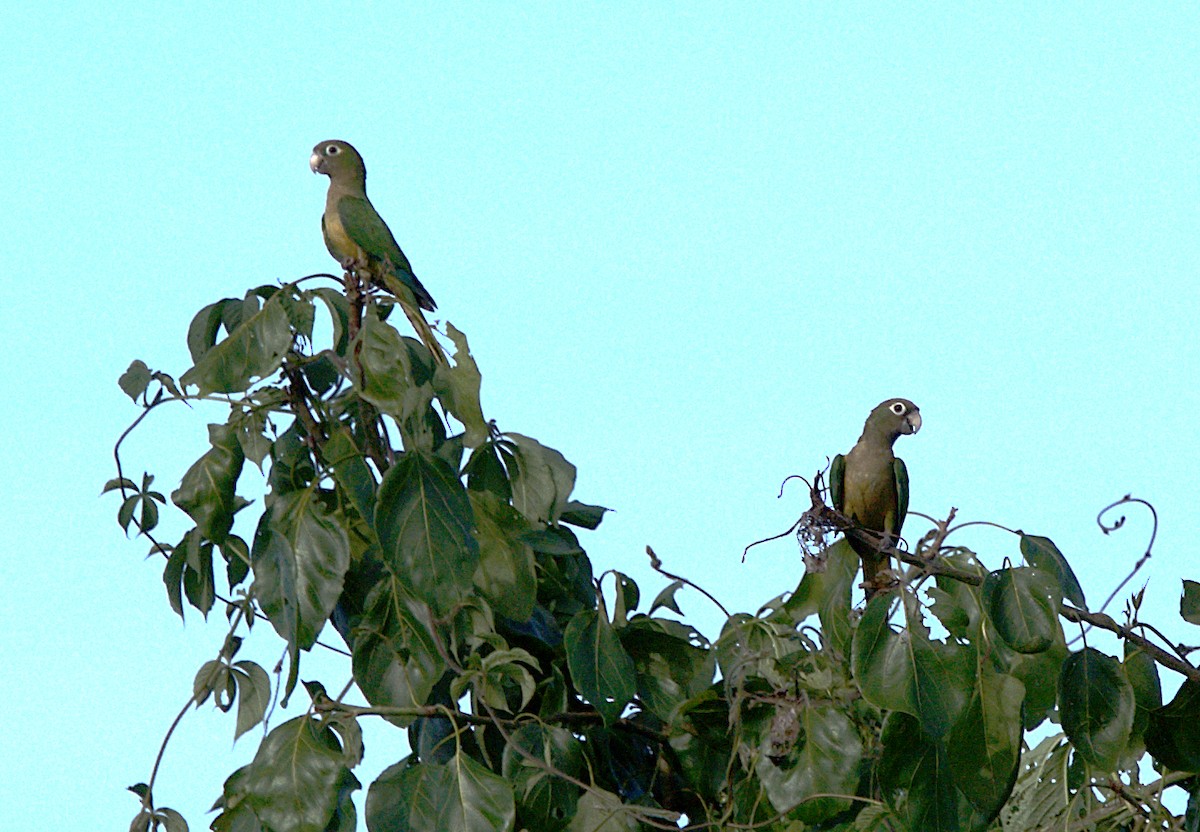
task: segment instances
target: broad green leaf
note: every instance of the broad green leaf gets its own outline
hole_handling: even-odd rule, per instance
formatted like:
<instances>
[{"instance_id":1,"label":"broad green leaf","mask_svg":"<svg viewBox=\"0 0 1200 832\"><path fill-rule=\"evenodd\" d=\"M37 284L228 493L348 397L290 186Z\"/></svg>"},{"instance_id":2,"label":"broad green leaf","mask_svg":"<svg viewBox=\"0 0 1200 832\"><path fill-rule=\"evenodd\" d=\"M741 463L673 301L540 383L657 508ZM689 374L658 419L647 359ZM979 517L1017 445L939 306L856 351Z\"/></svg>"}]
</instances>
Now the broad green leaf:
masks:
<instances>
[{"instance_id":1,"label":"broad green leaf","mask_svg":"<svg viewBox=\"0 0 1200 832\"><path fill-rule=\"evenodd\" d=\"M637 693L644 707L665 723L671 722L678 708L711 685L715 670L716 652L710 648L707 640L694 629L682 623L663 619L654 619L639 615L635 617L619 633L621 642L632 659L637 673Z\"/></svg>"},{"instance_id":2,"label":"broad green leaf","mask_svg":"<svg viewBox=\"0 0 1200 832\"><path fill-rule=\"evenodd\" d=\"M829 645L841 655L850 654L853 631L850 621L851 595L859 565L859 557L844 538L822 552L823 570L806 572L796 589L783 607L792 622L798 624L813 614L819 614L823 634Z\"/></svg>"},{"instance_id":3,"label":"broad green leaf","mask_svg":"<svg viewBox=\"0 0 1200 832\"><path fill-rule=\"evenodd\" d=\"M179 487L171 495L172 501L195 521L201 535L207 540L220 544L231 529L235 513L248 503L234 493L245 458L235 430L226 425L210 424L208 429L211 448L196 461L185 474Z\"/></svg>"},{"instance_id":4,"label":"broad green leaf","mask_svg":"<svg viewBox=\"0 0 1200 832\"><path fill-rule=\"evenodd\" d=\"M439 365L435 372L434 382L439 398L446 410L463 424L465 429L465 445L469 448L479 447L488 436L488 427L481 409L480 398L481 374L470 352L466 336L447 321L446 326L447 334L455 346L452 365Z\"/></svg>"},{"instance_id":5,"label":"broad green leaf","mask_svg":"<svg viewBox=\"0 0 1200 832\"><path fill-rule=\"evenodd\" d=\"M224 339L196 356L203 339L193 342L192 332L189 332L189 343L196 364L180 377L181 385L196 385L200 396L215 393L237 393L248 389L255 379L265 378L277 370L292 342L293 335L290 323L282 302L282 293L277 293L251 316L241 321ZM210 316L203 322L204 339L215 337L216 327ZM208 307L197 316L197 322L213 307ZM227 302L221 307L222 313L229 306Z\"/></svg>"},{"instance_id":6,"label":"broad green leaf","mask_svg":"<svg viewBox=\"0 0 1200 832\"><path fill-rule=\"evenodd\" d=\"M1136 708L1130 737L1129 754L1135 757L1140 757L1144 749L1143 738L1149 724L1150 713L1162 707L1162 693L1157 664L1151 656L1129 641L1125 641L1122 668L1133 690Z\"/></svg>"},{"instance_id":7,"label":"broad green leaf","mask_svg":"<svg viewBox=\"0 0 1200 832\"><path fill-rule=\"evenodd\" d=\"M333 330L333 351L340 356L345 356L348 342L349 314L349 303L344 293L328 287L321 287L311 291L324 302L329 311Z\"/></svg>"},{"instance_id":8,"label":"broad green leaf","mask_svg":"<svg viewBox=\"0 0 1200 832\"><path fill-rule=\"evenodd\" d=\"M1185 579L1183 583L1183 593L1180 604L1180 613L1183 618L1190 623L1200 625L1200 583Z\"/></svg>"},{"instance_id":9,"label":"broad green leaf","mask_svg":"<svg viewBox=\"0 0 1200 832\"><path fill-rule=\"evenodd\" d=\"M346 427L339 424L330 428L328 438L321 448L322 457L333 472L334 478L341 493L363 520L369 524L373 524L377 486L371 470Z\"/></svg>"},{"instance_id":10,"label":"broad green leaf","mask_svg":"<svg viewBox=\"0 0 1200 832\"><path fill-rule=\"evenodd\" d=\"M446 764L399 763L384 771L370 788L367 804L367 826L373 832L507 832L515 827L515 805L511 787L504 780L467 756L459 752Z\"/></svg>"},{"instance_id":11,"label":"broad green leaf","mask_svg":"<svg viewBox=\"0 0 1200 832\"><path fill-rule=\"evenodd\" d=\"M1066 559L1056 546L1049 538L1038 536L1022 534L1020 541L1020 551L1028 563L1054 577L1058 583L1063 597L1079 608L1087 609L1083 591L1074 573Z\"/></svg>"},{"instance_id":12,"label":"broad green leaf","mask_svg":"<svg viewBox=\"0 0 1200 832\"><path fill-rule=\"evenodd\" d=\"M324 832L334 815L343 788L356 789L359 783L344 765L343 752L333 732L315 719L302 716L286 722L272 730L261 744L253 760L246 769L240 784L245 800L265 826L274 832Z\"/></svg>"},{"instance_id":13,"label":"broad green leaf","mask_svg":"<svg viewBox=\"0 0 1200 832\"><path fill-rule=\"evenodd\" d=\"M271 689L269 677L264 669L252 661L244 660L235 662L232 673L237 680L238 696L238 710L235 734L235 740L262 721L271 698Z\"/></svg>"},{"instance_id":14,"label":"broad green leaf","mask_svg":"<svg viewBox=\"0 0 1200 832\"><path fill-rule=\"evenodd\" d=\"M861 739L853 722L844 714L828 705L814 705L797 709L800 731L798 740L784 766L777 765L769 759L765 737L755 769L773 806L781 813L788 813L798 806L799 810L792 815L807 823L818 823L850 807L851 800L825 797L814 800L809 799L818 794L854 794L857 788L863 749Z\"/></svg>"},{"instance_id":15,"label":"broad green leaf","mask_svg":"<svg viewBox=\"0 0 1200 832\"><path fill-rule=\"evenodd\" d=\"M1020 653L1039 653L1049 648L1059 633L1058 613L1061 606L1061 595L1052 578L1039 570L1031 568L1009 568L991 572L984 581L982 592L984 607L996 630L1010 647Z\"/></svg>"},{"instance_id":16,"label":"broad green leaf","mask_svg":"<svg viewBox=\"0 0 1200 832\"><path fill-rule=\"evenodd\" d=\"M576 813L567 828L569 832L638 832L644 828L638 821L637 811L642 807L624 805L617 795L601 789L593 788L581 795L577 804Z\"/></svg>"},{"instance_id":17,"label":"broad green leaf","mask_svg":"<svg viewBox=\"0 0 1200 832\"><path fill-rule=\"evenodd\" d=\"M429 603L437 615L445 614L470 594L473 587L472 579L479 562L479 547L473 534L474 518L466 490L454 472L442 461L420 452L412 451L403 455L388 471L380 485L375 513L375 526L385 560L399 579L419 598Z\"/></svg>"},{"instance_id":18,"label":"broad green leaf","mask_svg":"<svg viewBox=\"0 0 1200 832\"><path fill-rule=\"evenodd\" d=\"M129 397L135 401L146 391L152 379L152 375L148 366L142 360L134 360L129 367L120 377L118 382L120 387Z\"/></svg>"},{"instance_id":19,"label":"broad green leaf","mask_svg":"<svg viewBox=\"0 0 1200 832\"><path fill-rule=\"evenodd\" d=\"M511 500L512 494L508 471L503 463L500 443L489 441L474 449L464 470L467 476L468 488L473 491L488 491L507 503Z\"/></svg>"},{"instance_id":20,"label":"broad green leaf","mask_svg":"<svg viewBox=\"0 0 1200 832\"><path fill-rule=\"evenodd\" d=\"M431 384L418 382L418 375L425 373L414 366L412 355L400 333L393 327L381 320L375 312L369 309L363 315L362 324L354 346L359 360L352 365L352 381L362 397L385 413L392 415L401 423L411 425L408 420L425 412L433 398L434 392ZM422 442L421 447L432 447Z\"/></svg>"},{"instance_id":21,"label":"broad green leaf","mask_svg":"<svg viewBox=\"0 0 1200 832\"><path fill-rule=\"evenodd\" d=\"M531 615L536 601L537 585L534 554L522 537L530 531L529 522L508 504L487 491L468 491L477 527L476 534L479 545L479 563L474 575L474 583L481 591L498 614L517 621L526 621Z\"/></svg>"},{"instance_id":22,"label":"broad green leaf","mask_svg":"<svg viewBox=\"0 0 1200 832\"><path fill-rule=\"evenodd\" d=\"M251 410L238 413L230 419L230 426L236 430L237 439L245 457L262 470L262 462L270 451L272 442L265 434L266 426L265 418L261 412Z\"/></svg>"},{"instance_id":23,"label":"broad green leaf","mask_svg":"<svg viewBox=\"0 0 1200 832\"><path fill-rule=\"evenodd\" d=\"M895 632L888 623L890 611L895 596L889 594L877 595L868 603L853 637L852 652L852 672L865 699L875 706L888 711L899 711L917 716L918 710L915 688L915 666L908 636Z\"/></svg>"},{"instance_id":24,"label":"broad green leaf","mask_svg":"<svg viewBox=\"0 0 1200 832\"><path fill-rule=\"evenodd\" d=\"M510 433L504 435L515 443L515 471L510 468L513 506L533 523L545 522L556 523L569 501L569 497L575 483L576 469L560 452L542 445L536 440L520 434Z\"/></svg>"},{"instance_id":25,"label":"broad green leaf","mask_svg":"<svg viewBox=\"0 0 1200 832\"><path fill-rule=\"evenodd\" d=\"M636 671L633 661L625 650L602 608L579 611L567 625L564 635L568 666L577 689L600 713L606 725L613 725L636 692Z\"/></svg>"},{"instance_id":26,"label":"broad green leaf","mask_svg":"<svg viewBox=\"0 0 1200 832\"><path fill-rule=\"evenodd\" d=\"M952 761L944 743L933 739L922 731L916 719L905 713L894 712L885 721L882 736L883 752L877 767L878 780L885 801L904 821L904 829L910 832L955 832L981 830L989 823L966 799L956 786Z\"/></svg>"},{"instance_id":27,"label":"broad green leaf","mask_svg":"<svg viewBox=\"0 0 1200 832\"><path fill-rule=\"evenodd\" d=\"M207 540L202 540L198 535L190 538L186 554L186 564L182 575L184 592L189 602L205 616L212 609L215 599L215 583L213 569L213 544Z\"/></svg>"},{"instance_id":28,"label":"broad green leaf","mask_svg":"<svg viewBox=\"0 0 1200 832\"><path fill-rule=\"evenodd\" d=\"M548 772L547 765L555 771L577 778L586 773L583 745L571 732L563 728L527 723L513 732L511 742L505 745L502 760L502 772L505 780L511 784L516 798L518 828L535 829L541 832L558 832L566 826L575 813L580 789L573 784Z\"/></svg>"},{"instance_id":29,"label":"broad green leaf","mask_svg":"<svg viewBox=\"0 0 1200 832\"><path fill-rule=\"evenodd\" d=\"M284 693L290 695L298 668L298 651L311 649L341 594L350 559L347 534L310 489L286 493L272 500L262 517L254 540L252 561L255 578L253 592L276 631L288 644L293 666Z\"/></svg>"},{"instance_id":30,"label":"broad green leaf","mask_svg":"<svg viewBox=\"0 0 1200 832\"><path fill-rule=\"evenodd\" d=\"M427 704L436 684L445 672L445 664L428 628L412 611L414 604L394 577L388 577L377 584L366 603L366 611L353 635L353 670L355 679L367 700L374 706L415 707ZM404 727L412 723L413 717L388 717L394 724Z\"/></svg>"},{"instance_id":31,"label":"broad green leaf","mask_svg":"<svg viewBox=\"0 0 1200 832\"><path fill-rule=\"evenodd\" d=\"M1185 681L1170 703L1150 713L1148 727L1144 736L1146 749L1161 765L1173 770L1200 773L1200 685L1190 679Z\"/></svg>"},{"instance_id":32,"label":"broad green leaf","mask_svg":"<svg viewBox=\"0 0 1200 832\"><path fill-rule=\"evenodd\" d=\"M1071 655L1064 661L1059 681L1059 706L1063 729L1083 759L1096 768L1106 772L1114 768L1129 739L1135 711L1134 691L1116 659L1088 647Z\"/></svg>"},{"instance_id":33,"label":"broad green leaf","mask_svg":"<svg viewBox=\"0 0 1200 832\"><path fill-rule=\"evenodd\" d=\"M969 703L946 740L949 759L956 785L981 815L990 821L997 816L1011 792L1017 776L1023 732L1022 705L1025 695L1024 686L1014 677L996 672L985 662Z\"/></svg>"},{"instance_id":34,"label":"broad green leaf","mask_svg":"<svg viewBox=\"0 0 1200 832\"><path fill-rule=\"evenodd\" d=\"M1034 654L1020 654L1010 650L1002 643L993 644L993 655L1007 674L1012 676L1022 683L1025 689L1024 724L1026 730L1031 730L1047 718L1057 703L1058 693L1057 683L1063 663L1070 653L1061 632L1054 642L1046 651Z\"/></svg>"}]
</instances>

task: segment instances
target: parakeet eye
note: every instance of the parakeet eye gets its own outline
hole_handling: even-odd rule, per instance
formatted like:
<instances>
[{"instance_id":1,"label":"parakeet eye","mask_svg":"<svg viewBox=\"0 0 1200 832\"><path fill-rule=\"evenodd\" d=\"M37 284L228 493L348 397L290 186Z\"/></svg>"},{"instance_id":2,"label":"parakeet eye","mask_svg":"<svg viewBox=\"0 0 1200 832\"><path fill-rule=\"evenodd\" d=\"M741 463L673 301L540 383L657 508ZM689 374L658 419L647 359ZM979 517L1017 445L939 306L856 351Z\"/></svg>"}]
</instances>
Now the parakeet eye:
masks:
<instances>
[{"instance_id":1,"label":"parakeet eye","mask_svg":"<svg viewBox=\"0 0 1200 832\"><path fill-rule=\"evenodd\" d=\"M330 156L336 155L340 152L340 148L336 145L327 145L326 154Z\"/></svg>"},{"instance_id":2,"label":"parakeet eye","mask_svg":"<svg viewBox=\"0 0 1200 832\"><path fill-rule=\"evenodd\" d=\"M890 406L890 410L897 416L903 416L906 412L906 406L901 402L896 401Z\"/></svg>"}]
</instances>

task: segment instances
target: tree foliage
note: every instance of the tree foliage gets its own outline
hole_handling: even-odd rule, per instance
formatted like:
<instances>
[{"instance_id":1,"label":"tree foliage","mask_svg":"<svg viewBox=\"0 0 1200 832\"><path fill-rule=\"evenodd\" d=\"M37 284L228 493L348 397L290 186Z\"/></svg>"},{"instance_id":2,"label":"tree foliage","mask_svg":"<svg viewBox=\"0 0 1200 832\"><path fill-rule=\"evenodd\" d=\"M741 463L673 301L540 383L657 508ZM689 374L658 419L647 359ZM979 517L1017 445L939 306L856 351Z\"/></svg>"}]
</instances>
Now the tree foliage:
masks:
<instances>
[{"instance_id":1,"label":"tree foliage","mask_svg":"<svg viewBox=\"0 0 1200 832\"><path fill-rule=\"evenodd\" d=\"M856 554L838 536L849 523L826 505L819 475L811 490L813 504L795 526L807 566L800 583L751 614L730 614L714 641L684 621L675 596L699 587L651 562L669 582L648 605L628 575L595 569L579 538L599 526L607 509L574 498L575 468L559 451L486 420L480 400L481 375L463 334L447 324L453 363L439 367L424 346L392 326L389 301L345 275L342 286L309 288L324 275L219 301L201 309L186 334L193 363L177 380L135 360L119 384L147 413L168 402L209 399L229 406L225 423L208 425L209 448L185 473L169 501L187 517L188 529L171 545L154 537L166 499L146 473L139 484L120 471L105 489L121 492L118 523L148 537L161 558L168 603L181 617L189 605L206 617L220 602L230 625L219 655L199 668L189 705L236 709L235 738L264 721L272 697L296 695L305 653L340 643L367 706L351 704L313 680L301 688L312 703L305 714L269 728L251 763L229 775L218 800L218 832L347 832L356 828L363 724L406 730L411 751L367 787L364 822L369 830L562 830L566 832L655 829L854 830L1125 829L1135 821L1195 831L1200 825L1200 676L1182 647L1148 640L1135 594L1122 625L1089 608L1065 555L1048 538L1016 532L1017 546L989 568L977 553L949 544L954 515L934 523L910 553L880 542L900 566L892 589L855 605ZM287 673L275 679L237 651L261 618L287 646ZM156 806L153 777L132 789L142 801L132 829L187 829L180 813ZM1063 620L1111 630L1125 641L1122 657L1068 644ZM252 504L238 493L250 471L263 471L265 496L251 519L237 516ZM1160 802L1168 786L1190 790L1188 818L1175 818ZM1180 610L1185 620L1200 624L1200 585L1187 581ZM1173 701L1162 703L1160 666L1186 677ZM1143 785L1141 762L1158 767L1157 782Z\"/></svg>"}]
</instances>

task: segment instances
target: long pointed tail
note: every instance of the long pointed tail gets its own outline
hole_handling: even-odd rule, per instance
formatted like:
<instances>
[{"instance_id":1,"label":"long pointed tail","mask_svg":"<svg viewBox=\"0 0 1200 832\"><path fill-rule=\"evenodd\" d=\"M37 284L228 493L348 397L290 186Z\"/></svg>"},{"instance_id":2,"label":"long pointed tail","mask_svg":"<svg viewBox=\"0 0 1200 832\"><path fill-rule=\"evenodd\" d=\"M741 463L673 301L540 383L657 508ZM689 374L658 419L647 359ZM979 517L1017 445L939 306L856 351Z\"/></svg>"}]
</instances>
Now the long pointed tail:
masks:
<instances>
[{"instance_id":1,"label":"long pointed tail","mask_svg":"<svg viewBox=\"0 0 1200 832\"><path fill-rule=\"evenodd\" d=\"M400 305L423 344L428 348L432 355L434 362L443 366L448 366L448 359L441 345L437 340L431 327L424 317L421 311L416 305L409 303L406 299L400 298Z\"/></svg>"}]
</instances>

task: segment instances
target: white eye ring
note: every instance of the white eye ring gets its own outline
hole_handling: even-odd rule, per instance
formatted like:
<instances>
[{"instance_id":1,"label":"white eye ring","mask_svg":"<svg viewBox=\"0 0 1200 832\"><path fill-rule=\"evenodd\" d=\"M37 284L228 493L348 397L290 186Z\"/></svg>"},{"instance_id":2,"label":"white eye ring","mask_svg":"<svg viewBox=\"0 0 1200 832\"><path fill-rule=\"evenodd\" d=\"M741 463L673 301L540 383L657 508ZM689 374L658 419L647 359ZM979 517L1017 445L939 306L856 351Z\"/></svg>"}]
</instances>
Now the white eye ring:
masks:
<instances>
[{"instance_id":1,"label":"white eye ring","mask_svg":"<svg viewBox=\"0 0 1200 832\"><path fill-rule=\"evenodd\" d=\"M896 401L890 406L890 410L896 415L901 416L906 413L906 406L901 402Z\"/></svg>"},{"instance_id":2,"label":"white eye ring","mask_svg":"<svg viewBox=\"0 0 1200 832\"><path fill-rule=\"evenodd\" d=\"M336 145L331 144L327 146L326 150L326 154L331 156L336 155L340 152L340 148Z\"/></svg>"}]
</instances>

